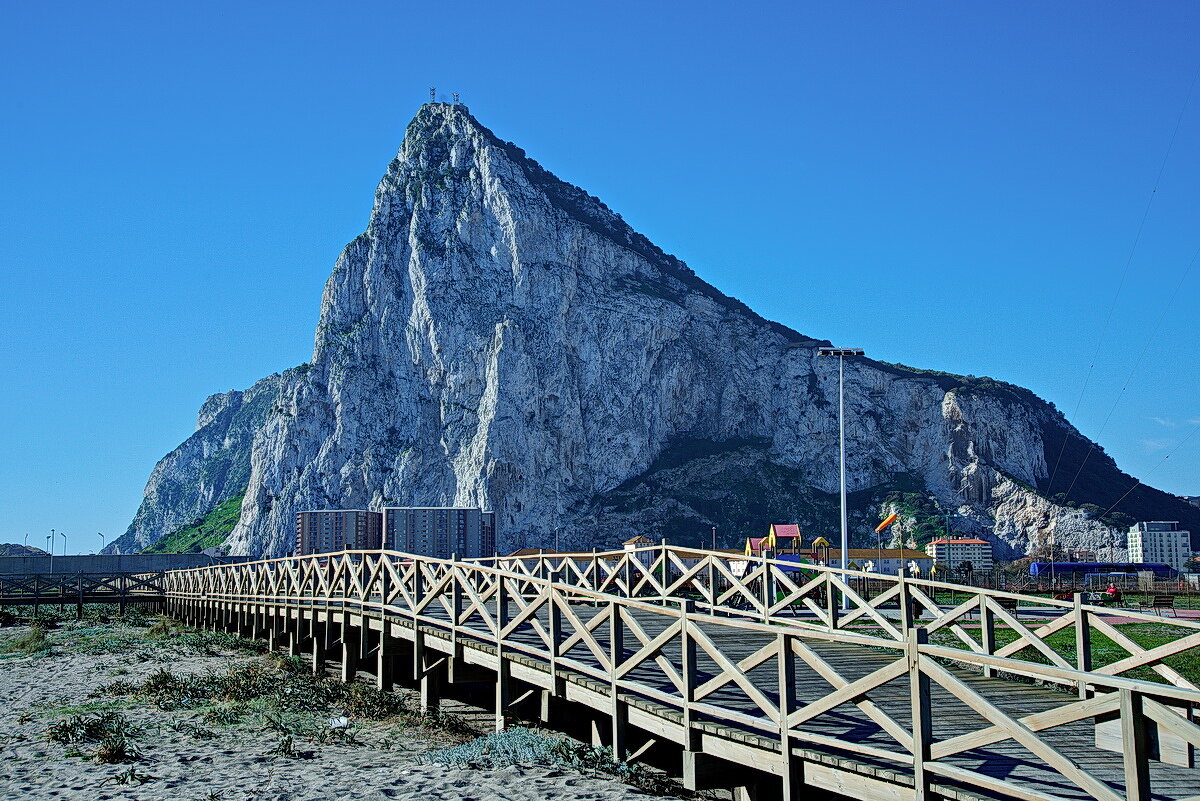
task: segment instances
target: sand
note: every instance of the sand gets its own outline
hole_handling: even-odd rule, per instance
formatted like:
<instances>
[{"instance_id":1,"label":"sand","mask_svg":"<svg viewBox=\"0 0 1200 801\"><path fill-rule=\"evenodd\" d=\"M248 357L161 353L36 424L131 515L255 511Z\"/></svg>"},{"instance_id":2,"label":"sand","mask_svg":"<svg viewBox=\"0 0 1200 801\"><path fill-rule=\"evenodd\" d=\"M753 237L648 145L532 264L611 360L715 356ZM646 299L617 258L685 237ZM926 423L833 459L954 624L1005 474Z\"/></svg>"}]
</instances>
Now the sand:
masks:
<instances>
[{"instance_id":1,"label":"sand","mask_svg":"<svg viewBox=\"0 0 1200 801\"><path fill-rule=\"evenodd\" d=\"M0 655L0 799L195 801L315 801L327 799L359 799L519 801L538 799L618 801L651 797L623 784L566 769L518 765L499 769L459 768L420 763L421 754L464 740L437 728L353 720L359 744L317 744L296 739L295 746L301 757L272 754L280 735L246 724L208 725L218 736L207 741L169 728L173 718L202 722L197 710L163 711L135 698L89 697L89 692L116 679L139 681L164 666L176 673L204 673L261 657L234 652L212 653L145 636L145 628L73 624L50 632L52 651L40 655ZM86 756L72 756L72 747L47 741L47 727L74 714L90 714L115 704L118 711L143 729L134 740L143 753L139 761L123 764L101 764ZM0 649L4 649L23 629L0 629Z\"/></svg>"}]
</instances>

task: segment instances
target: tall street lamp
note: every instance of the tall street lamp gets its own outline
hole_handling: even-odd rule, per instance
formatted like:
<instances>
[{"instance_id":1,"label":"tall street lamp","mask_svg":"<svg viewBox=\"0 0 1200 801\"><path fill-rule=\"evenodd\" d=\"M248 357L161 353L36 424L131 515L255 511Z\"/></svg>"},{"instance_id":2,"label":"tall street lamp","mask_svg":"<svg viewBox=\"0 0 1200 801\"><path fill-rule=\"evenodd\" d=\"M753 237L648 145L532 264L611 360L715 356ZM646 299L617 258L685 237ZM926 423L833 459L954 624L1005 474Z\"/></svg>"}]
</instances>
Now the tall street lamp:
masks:
<instances>
[{"instance_id":1,"label":"tall street lamp","mask_svg":"<svg viewBox=\"0 0 1200 801\"><path fill-rule=\"evenodd\" d=\"M101 551L102 553L105 545L105 537L102 532L98 532L98 536L100 537L101 541Z\"/></svg>"},{"instance_id":2,"label":"tall street lamp","mask_svg":"<svg viewBox=\"0 0 1200 801\"><path fill-rule=\"evenodd\" d=\"M839 419L839 450L841 565L843 571L847 570L849 564L847 502L845 452L844 407L844 358L848 356L864 356L864 350L857 348L818 347L818 356L838 357ZM843 593L842 604L843 609L849 609L849 597Z\"/></svg>"}]
</instances>

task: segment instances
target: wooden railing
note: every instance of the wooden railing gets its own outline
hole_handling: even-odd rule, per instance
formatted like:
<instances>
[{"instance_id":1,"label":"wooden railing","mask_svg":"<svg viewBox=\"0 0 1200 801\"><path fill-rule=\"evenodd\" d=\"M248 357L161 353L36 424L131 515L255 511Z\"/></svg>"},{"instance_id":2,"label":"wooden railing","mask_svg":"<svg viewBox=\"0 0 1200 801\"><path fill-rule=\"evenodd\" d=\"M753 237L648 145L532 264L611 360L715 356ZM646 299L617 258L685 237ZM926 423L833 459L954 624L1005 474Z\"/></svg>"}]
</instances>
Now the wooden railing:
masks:
<instances>
[{"instance_id":1,"label":"wooden railing","mask_svg":"<svg viewBox=\"0 0 1200 801\"><path fill-rule=\"evenodd\" d=\"M1104 675L1121 675L1139 669L1152 670L1173 685L1200 691L1200 686L1162 662L1200 647L1200 621L1172 617L1168 623L1182 633L1176 640L1151 649L1144 648L1104 619L1118 616L1127 622L1166 624L1164 617L1142 611L1084 604L1082 593L1067 601L915 578L872 573L770 559L654 546L635 550L565 555L551 553L478 560L530 578L553 577L557 582L627 598L663 601L691 596L699 608L713 614L830 631L854 631L905 643L908 630L918 625L931 635L944 630L972 654L1013 658L1025 651L1038 656L1032 662ZM1100 666L1093 664L1091 644L1095 633L1106 638L1125 655ZM1074 633L1074 659L1069 661L1045 640L1061 632ZM998 625L1017 636L1001 644L995 634ZM949 609L935 600L948 594L956 600ZM1025 670L1013 670L1018 675L1031 675ZM1035 678L1054 680L1038 672Z\"/></svg>"},{"instance_id":2,"label":"wooden railing","mask_svg":"<svg viewBox=\"0 0 1200 801\"><path fill-rule=\"evenodd\" d=\"M121 573L78 573L0 574L0 605L59 605L74 604L79 607L86 603L117 603L123 606L127 603L150 603L163 600L162 573L127 574Z\"/></svg>"},{"instance_id":3,"label":"wooden railing","mask_svg":"<svg viewBox=\"0 0 1200 801\"><path fill-rule=\"evenodd\" d=\"M657 706L679 729L686 749L696 726L716 723L775 743L780 775L789 776L796 746L854 754L911 778L917 798L925 798L939 782L1035 801L1067 797L1030 781L999 777L988 769L988 749L1010 741L1030 752L1055 778L1048 788L1066 783L1101 801L1149 801L1152 759L1200 748L1200 727L1192 722L1200 701L1200 688L1163 661L1200 646L1200 624L1179 620L1184 636L1157 648L1143 648L1105 619L1115 612L1074 601L1062 602L933 582L806 565L800 573L792 563L662 548L573 556L549 555L524 559L442 560L388 552L352 552L172 571L163 581L170 604L232 603L347 611L391 618L495 649L498 666L517 655L541 665L551 678L566 672L608 686L613 713L633 697ZM1071 688L1071 693L1045 693L1054 701L1034 711L1013 714L985 689L1011 687L1010 675ZM1083 766L1055 740L1072 725L1096 722L1097 749L1105 749L1118 777ZM829 735L820 726L843 704L851 704L879 730L870 738ZM935 738L931 697L934 690L980 717L974 725L963 714L952 737ZM856 678L821 653L832 644L861 646L879 665ZM1099 632L1128 655L1098 667L1091 664L1091 636ZM795 684L799 670L820 678L828 690L798 701ZM1077 655L1070 661L1047 643L1047 637L1073 629ZM1156 797L1197 800L1200 784L1185 792L1154 787ZM747 656L731 657L721 643L734 641L755 646ZM1151 668L1163 681L1149 681L1124 675L1136 668ZM967 599L948 608L936 602L938 595L953 592ZM959 647L931 642L931 634L950 631ZM992 678L993 685L967 680L965 666ZM906 681L908 690L897 707L895 681ZM1162 621L1151 615L1119 612L1136 620ZM1000 645L997 630L1007 630L1011 641Z\"/></svg>"}]
</instances>

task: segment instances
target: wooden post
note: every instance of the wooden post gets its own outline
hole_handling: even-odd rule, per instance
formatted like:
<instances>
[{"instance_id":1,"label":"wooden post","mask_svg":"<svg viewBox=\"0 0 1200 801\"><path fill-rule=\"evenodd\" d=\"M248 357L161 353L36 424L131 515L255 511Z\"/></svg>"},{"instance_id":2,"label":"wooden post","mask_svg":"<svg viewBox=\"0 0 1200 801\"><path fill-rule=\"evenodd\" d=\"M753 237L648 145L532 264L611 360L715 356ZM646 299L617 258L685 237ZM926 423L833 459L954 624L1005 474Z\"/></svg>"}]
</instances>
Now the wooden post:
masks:
<instances>
[{"instance_id":1,"label":"wooden post","mask_svg":"<svg viewBox=\"0 0 1200 801\"><path fill-rule=\"evenodd\" d=\"M714 562L717 557L710 555L707 559L707 571L709 598L709 608L710 614L715 610L717 602L718 594L716 586L716 570Z\"/></svg>"},{"instance_id":2,"label":"wooden post","mask_svg":"<svg viewBox=\"0 0 1200 801\"><path fill-rule=\"evenodd\" d=\"M825 589L825 610L829 623L828 627L831 632L836 630L838 621L839 611L836 589L834 585L834 575L831 571L824 574L826 580Z\"/></svg>"},{"instance_id":3,"label":"wooden post","mask_svg":"<svg viewBox=\"0 0 1200 801\"><path fill-rule=\"evenodd\" d=\"M906 632L913 628L914 620L912 601L911 595L903 566L898 573L898 598L900 610L900 615L901 631Z\"/></svg>"},{"instance_id":4,"label":"wooden post","mask_svg":"<svg viewBox=\"0 0 1200 801\"><path fill-rule=\"evenodd\" d=\"M389 574L385 562L387 558L382 554L380 554L377 561L379 569L378 573L379 589L379 613L381 621L385 619L386 610L389 590L388 586Z\"/></svg>"},{"instance_id":5,"label":"wooden post","mask_svg":"<svg viewBox=\"0 0 1200 801\"><path fill-rule=\"evenodd\" d=\"M994 655L996 648L995 615L991 607L988 603L988 596L981 592L978 597L981 630L980 637L984 654L989 656ZM989 678L996 675L996 669L988 664L983 667L982 675Z\"/></svg>"},{"instance_id":6,"label":"wooden post","mask_svg":"<svg viewBox=\"0 0 1200 801\"><path fill-rule=\"evenodd\" d=\"M83 616L84 593L83 588L83 579L82 572L81 570L77 578L77 593L76 616L76 620L82 620Z\"/></svg>"},{"instance_id":7,"label":"wooden post","mask_svg":"<svg viewBox=\"0 0 1200 801\"><path fill-rule=\"evenodd\" d=\"M1090 614L1083 608L1083 593L1075 592L1073 597L1075 628L1076 662L1077 669L1082 672L1090 672L1092 668L1091 635L1090 626ZM1077 686L1080 699L1087 699L1091 694L1086 681L1080 681Z\"/></svg>"},{"instance_id":8,"label":"wooden post","mask_svg":"<svg viewBox=\"0 0 1200 801\"><path fill-rule=\"evenodd\" d=\"M791 647L791 641L786 633L782 632L777 635L777 669L779 709L779 726L782 790L782 798L786 801L798 801L803 795L803 761L796 758L793 752L788 717L796 705L795 670L795 655Z\"/></svg>"},{"instance_id":9,"label":"wooden post","mask_svg":"<svg viewBox=\"0 0 1200 801\"><path fill-rule=\"evenodd\" d=\"M376 668L375 672L376 682L376 688L382 691L390 691L394 684L394 645L389 639L387 631L387 624L384 620L384 626L379 635L379 642L376 651Z\"/></svg>"},{"instance_id":10,"label":"wooden post","mask_svg":"<svg viewBox=\"0 0 1200 801\"><path fill-rule=\"evenodd\" d=\"M325 643L329 623L323 625L317 620L315 611L311 624L311 668L314 675L321 675L325 669L326 648Z\"/></svg>"},{"instance_id":11,"label":"wooden post","mask_svg":"<svg viewBox=\"0 0 1200 801\"><path fill-rule=\"evenodd\" d=\"M907 638L906 649L910 680L910 704L912 715L912 724L915 801L925 801L930 798L930 778L926 771L926 764L930 759L932 740L932 718L930 700L930 679L921 669L919 647L928 643L928 633L926 629L913 626L906 631Z\"/></svg>"},{"instance_id":12,"label":"wooden post","mask_svg":"<svg viewBox=\"0 0 1200 801\"><path fill-rule=\"evenodd\" d=\"M413 559L412 568L412 596L417 606L422 604L424 593L424 585L422 569L422 563L421 558L417 557ZM418 616L415 608L410 610L413 621L414 629L416 628Z\"/></svg>"},{"instance_id":13,"label":"wooden post","mask_svg":"<svg viewBox=\"0 0 1200 801\"><path fill-rule=\"evenodd\" d=\"M452 578L450 584L451 606L451 627L450 632L452 648L451 653L451 670L456 669L460 654L458 639L458 635L462 610L462 599L461 576L458 554L454 552L451 556L450 570Z\"/></svg>"},{"instance_id":14,"label":"wooden post","mask_svg":"<svg viewBox=\"0 0 1200 801\"><path fill-rule=\"evenodd\" d=\"M440 698L441 692L439 671L434 667L427 665L427 660L429 656L425 643L425 632L418 627L414 632L413 667L414 678L419 682L419 691L420 703L422 711L432 714L437 712L440 708Z\"/></svg>"},{"instance_id":15,"label":"wooden post","mask_svg":"<svg viewBox=\"0 0 1200 801\"><path fill-rule=\"evenodd\" d=\"M699 681L697 674L697 649L696 644L689 631L691 624L689 617L695 610L694 601L681 598L679 611L681 627L680 633L681 649L682 707L682 724L684 736L684 751L700 751L699 732L694 728L692 712L695 689Z\"/></svg>"},{"instance_id":16,"label":"wooden post","mask_svg":"<svg viewBox=\"0 0 1200 801\"><path fill-rule=\"evenodd\" d=\"M1126 789L1126 801L1149 801L1151 794L1149 767L1149 741L1148 728L1149 722L1144 715L1142 696L1139 692L1120 688L1120 715L1123 759Z\"/></svg>"},{"instance_id":17,"label":"wooden post","mask_svg":"<svg viewBox=\"0 0 1200 801\"><path fill-rule=\"evenodd\" d=\"M493 574L496 581L496 609L495 613L496 637L495 643L497 663L497 672L495 690L495 729L500 732L506 728L506 712L510 699L510 664L503 649L503 630L508 621L508 606L507 589L503 574Z\"/></svg>"},{"instance_id":18,"label":"wooden post","mask_svg":"<svg viewBox=\"0 0 1200 801\"><path fill-rule=\"evenodd\" d=\"M775 579L772 567L768 560L764 554L763 561L762 585L763 605L762 615L764 623L770 623L771 615L770 611L773 605L775 598Z\"/></svg>"},{"instance_id":19,"label":"wooden post","mask_svg":"<svg viewBox=\"0 0 1200 801\"><path fill-rule=\"evenodd\" d=\"M610 717L612 729L611 741L614 761L623 762L627 756L625 735L628 724L628 712L626 704L621 701L618 685L618 670L624 659L624 629L621 616L621 607L618 601L614 600L609 602L609 667Z\"/></svg>"},{"instance_id":20,"label":"wooden post","mask_svg":"<svg viewBox=\"0 0 1200 801\"><path fill-rule=\"evenodd\" d=\"M559 595L553 584L547 584L545 588L546 596L547 620L547 637L549 641L548 655L550 684L553 692L557 694L559 690L558 665L558 651L562 633L561 614L558 604Z\"/></svg>"},{"instance_id":21,"label":"wooden post","mask_svg":"<svg viewBox=\"0 0 1200 801\"><path fill-rule=\"evenodd\" d=\"M660 581L663 593L665 594L668 583L668 540L664 537L661 541L661 552Z\"/></svg>"}]
</instances>

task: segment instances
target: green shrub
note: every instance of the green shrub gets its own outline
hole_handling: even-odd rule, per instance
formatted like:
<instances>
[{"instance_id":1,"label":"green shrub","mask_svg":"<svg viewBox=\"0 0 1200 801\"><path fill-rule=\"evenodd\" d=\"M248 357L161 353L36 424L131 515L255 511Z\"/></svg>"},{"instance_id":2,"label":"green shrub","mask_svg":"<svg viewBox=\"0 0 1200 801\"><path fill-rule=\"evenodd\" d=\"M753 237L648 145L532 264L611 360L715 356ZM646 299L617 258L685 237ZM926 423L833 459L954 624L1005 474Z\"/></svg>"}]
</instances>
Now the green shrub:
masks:
<instances>
[{"instance_id":1,"label":"green shrub","mask_svg":"<svg viewBox=\"0 0 1200 801\"><path fill-rule=\"evenodd\" d=\"M28 655L50 651L50 644L46 634L46 630L43 626L35 624L30 627L28 631L18 637L9 647L8 651L14 653L20 653Z\"/></svg>"},{"instance_id":2,"label":"green shrub","mask_svg":"<svg viewBox=\"0 0 1200 801\"><path fill-rule=\"evenodd\" d=\"M160 616L148 629L146 632L147 637L158 638L175 637L181 633L182 629L181 625L177 622L165 616Z\"/></svg>"},{"instance_id":3,"label":"green shrub","mask_svg":"<svg viewBox=\"0 0 1200 801\"><path fill-rule=\"evenodd\" d=\"M137 761L141 757L141 753L135 744L123 735L115 734L104 738L94 751L91 757L97 762L107 764Z\"/></svg>"},{"instance_id":4,"label":"green shrub","mask_svg":"<svg viewBox=\"0 0 1200 801\"><path fill-rule=\"evenodd\" d=\"M74 715L51 725L45 734L48 740L62 744L101 743L110 738L127 738L135 736L139 730L122 713L107 711L92 715Z\"/></svg>"},{"instance_id":5,"label":"green shrub","mask_svg":"<svg viewBox=\"0 0 1200 801\"><path fill-rule=\"evenodd\" d=\"M607 776L624 782L649 793L663 795L681 795L684 789L667 777L641 765L615 761L612 749L595 747L571 740L550 737L521 727L515 727L481 737L460 745L430 752L422 756L422 761L452 766L494 769L523 764L532 764L561 767Z\"/></svg>"}]
</instances>

